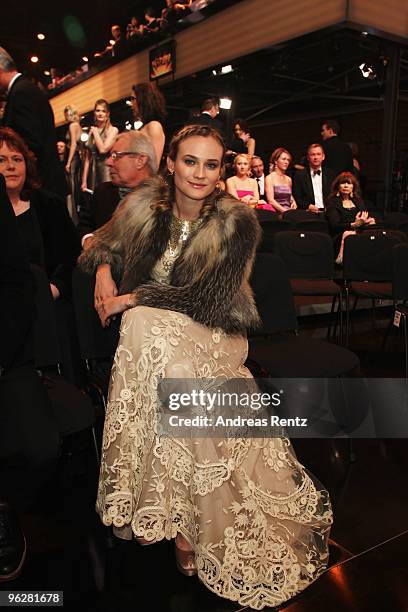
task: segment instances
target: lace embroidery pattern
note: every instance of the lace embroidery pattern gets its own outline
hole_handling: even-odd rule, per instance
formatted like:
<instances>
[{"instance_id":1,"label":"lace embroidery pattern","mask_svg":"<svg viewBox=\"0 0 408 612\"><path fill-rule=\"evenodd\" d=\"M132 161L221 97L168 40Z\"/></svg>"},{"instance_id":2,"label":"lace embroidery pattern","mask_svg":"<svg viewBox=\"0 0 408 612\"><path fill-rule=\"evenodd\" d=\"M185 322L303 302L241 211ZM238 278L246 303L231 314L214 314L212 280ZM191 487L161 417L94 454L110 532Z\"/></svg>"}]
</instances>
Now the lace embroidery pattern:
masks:
<instances>
[{"instance_id":1,"label":"lace embroidery pattern","mask_svg":"<svg viewBox=\"0 0 408 612\"><path fill-rule=\"evenodd\" d=\"M247 344L245 338L228 336L220 330L210 330L179 313L144 307L137 307L126 312L122 319L121 337L114 361L105 426L97 505L97 509L105 525L112 525L127 534L153 541L174 538L179 531L194 547L199 577L206 586L216 594L257 610L285 602L310 584L324 571L328 557L327 542L332 516L328 493L314 482L297 460L288 439L176 439L159 436L156 415L157 385L160 378L241 378L251 376L243 365L246 358Z\"/></svg>"}]
</instances>

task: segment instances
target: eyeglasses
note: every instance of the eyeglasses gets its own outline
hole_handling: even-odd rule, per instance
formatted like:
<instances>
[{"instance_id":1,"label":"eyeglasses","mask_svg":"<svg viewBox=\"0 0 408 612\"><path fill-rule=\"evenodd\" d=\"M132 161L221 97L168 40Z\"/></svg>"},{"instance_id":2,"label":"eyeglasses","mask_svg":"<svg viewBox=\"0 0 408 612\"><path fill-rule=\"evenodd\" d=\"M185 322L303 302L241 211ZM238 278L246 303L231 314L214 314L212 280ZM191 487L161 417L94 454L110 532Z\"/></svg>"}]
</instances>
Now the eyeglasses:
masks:
<instances>
[{"instance_id":1,"label":"eyeglasses","mask_svg":"<svg viewBox=\"0 0 408 612\"><path fill-rule=\"evenodd\" d=\"M128 155L133 156L139 156L140 154L135 152L127 151L113 151L115 152L110 152L107 157L107 158L111 158L114 162L119 159L123 157Z\"/></svg>"}]
</instances>

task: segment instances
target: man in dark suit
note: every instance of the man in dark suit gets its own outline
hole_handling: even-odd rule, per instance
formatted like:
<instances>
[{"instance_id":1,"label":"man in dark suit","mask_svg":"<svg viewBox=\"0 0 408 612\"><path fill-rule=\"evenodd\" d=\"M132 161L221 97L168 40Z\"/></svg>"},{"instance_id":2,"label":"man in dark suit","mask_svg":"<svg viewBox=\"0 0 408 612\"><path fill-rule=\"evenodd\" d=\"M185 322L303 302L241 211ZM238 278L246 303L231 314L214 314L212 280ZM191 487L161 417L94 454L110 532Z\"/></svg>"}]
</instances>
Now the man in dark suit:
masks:
<instances>
[{"instance_id":1,"label":"man in dark suit","mask_svg":"<svg viewBox=\"0 0 408 612\"><path fill-rule=\"evenodd\" d=\"M0 93L6 94L6 107L3 122L3 127L10 127L22 137L37 159L37 165L42 184L45 189L58 194L65 198L67 194L67 186L62 166L58 159L53 111L44 93L33 83L18 72L14 61L4 48L0 48Z\"/></svg>"},{"instance_id":2,"label":"man in dark suit","mask_svg":"<svg viewBox=\"0 0 408 612\"><path fill-rule=\"evenodd\" d=\"M336 176L330 168L326 168L323 164L325 157L322 145L313 142L308 148L307 153L308 167L297 171L293 180L293 194L299 208L317 213L325 210L332 183Z\"/></svg>"},{"instance_id":3,"label":"man in dark suit","mask_svg":"<svg viewBox=\"0 0 408 612\"><path fill-rule=\"evenodd\" d=\"M18 576L23 566L26 552L26 544L17 512L23 512L29 509L41 485L45 483L55 467L59 451L59 436L45 389L33 367L33 327L35 311L34 302L34 283L19 237L16 218L6 191L4 178L0 173L0 315L1 327L0 358L0 582L11 580Z\"/></svg>"},{"instance_id":4,"label":"man in dark suit","mask_svg":"<svg viewBox=\"0 0 408 612\"><path fill-rule=\"evenodd\" d=\"M264 163L260 156L254 155L251 160L251 169L253 177L257 181L260 200L265 198L265 184Z\"/></svg>"},{"instance_id":5,"label":"man in dark suit","mask_svg":"<svg viewBox=\"0 0 408 612\"><path fill-rule=\"evenodd\" d=\"M224 131L224 127L221 121L217 118L219 114L219 102L217 98L211 98L204 100L201 106L201 111L199 117L195 118L188 122L192 124L206 125L210 127L219 131L223 137L225 136Z\"/></svg>"},{"instance_id":6,"label":"man in dark suit","mask_svg":"<svg viewBox=\"0 0 408 612\"><path fill-rule=\"evenodd\" d=\"M111 181L100 184L96 189L87 207L81 209L77 229L80 235L84 249L90 248L92 242L93 232L110 220L112 215L121 199L134 189L144 180L156 173L157 165L153 146L149 138L143 133L136 131L128 131L119 134L111 148L110 154L106 161L110 171Z\"/></svg>"},{"instance_id":7,"label":"man in dark suit","mask_svg":"<svg viewBox=\"0 0 408 612\"><path fill-rule=\"evenodd\" d=\"M333 119L325 120L322 126L321 133L323 141L323 147L325 155L325 159L324 166L331 169L337 177L342 172L348 171L354 174L353 158L351 150L347 143L341 140L339 136L340 128L338 122Z\"/></svg>"}]
</instances>

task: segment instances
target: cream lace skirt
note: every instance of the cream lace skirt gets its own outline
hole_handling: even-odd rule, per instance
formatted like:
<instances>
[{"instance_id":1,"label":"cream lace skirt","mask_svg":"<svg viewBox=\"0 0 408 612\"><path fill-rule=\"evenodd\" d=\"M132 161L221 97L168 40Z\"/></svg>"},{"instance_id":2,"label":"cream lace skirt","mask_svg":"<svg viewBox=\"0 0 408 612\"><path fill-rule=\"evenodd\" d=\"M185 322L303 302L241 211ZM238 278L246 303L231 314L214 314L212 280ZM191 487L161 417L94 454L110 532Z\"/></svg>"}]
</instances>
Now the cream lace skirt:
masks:
<instances>
[{"instance_id":1,"label":"cream lace skirt","mask_svg":"<svg viewBox=\"0 0 408 612\"><path fill-rule=\"evenodd\" d=\"M122 318L121 335L112 371L104 434L97 507L104 524L114 526L116 534L127 539L135 536L154 541L174 538L179 531L191 544L195 552L199 578L213 593L258 610L266 606L276 606L289 599L314 581L326 567L328 556L327 540L332 520L332 514L327 492L318 487L298 462L288 439L178 439L158 436L156 425L157 384L160 378L242 378L252 376L243 365L247 350L246 338L227 336L223 331L206 328L180 313L145 307L136 307L126 312Z\"/></svg>"}]
</instances>

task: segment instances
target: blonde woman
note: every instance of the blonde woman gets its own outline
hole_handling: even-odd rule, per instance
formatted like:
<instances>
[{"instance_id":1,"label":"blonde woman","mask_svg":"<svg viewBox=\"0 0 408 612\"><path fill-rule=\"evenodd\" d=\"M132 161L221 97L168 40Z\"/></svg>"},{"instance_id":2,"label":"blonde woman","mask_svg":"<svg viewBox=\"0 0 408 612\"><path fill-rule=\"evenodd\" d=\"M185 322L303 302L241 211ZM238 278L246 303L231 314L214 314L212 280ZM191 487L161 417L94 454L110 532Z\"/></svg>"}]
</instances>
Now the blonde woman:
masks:
<instances>
[{"instance_id":1,"label":"blonde woman","mask_svg":"<svg viewBox=\"0 0 408 612\"><path fill-rule=\"evenodd\" d=\"M80 156L81 136L82 130L78 111L72 105L67 105L64 110L65 121L69 124L66 139L69 153L65 168L69 185L69 189L71 200L71 215L74 219L80 203L81 191L81 160Z\"/></svg>"},{"instance_id":2,"label":"blonde woman","mask_svg":"<svg viewBox=\"0 0 408 612\"><path fill-rule=\"evenodd\" d=\"M285 174L292 160L291 153L282 147L275 149L271 156L270 161L272 169L271 173L265 178L265 190L267 201L278 213L284 213L288 210L297 208L296 202L292 194L292 181L290 177Z\"/></svg>"},{"instance_id":3,"label":"blonde woman","mask_svg":"<svg viewBox=\"0 0 408 612\"><path fill-rule=\"evenodd\" d=\"M235 158L233 164L235 175L227 179L226 184L226 188L227 192L242 202L252 207L257 205L259 198L259 192L256 180L249 177L250 169L250 162L247 154L238 154Z\"/></svg>"}]
</instances>

